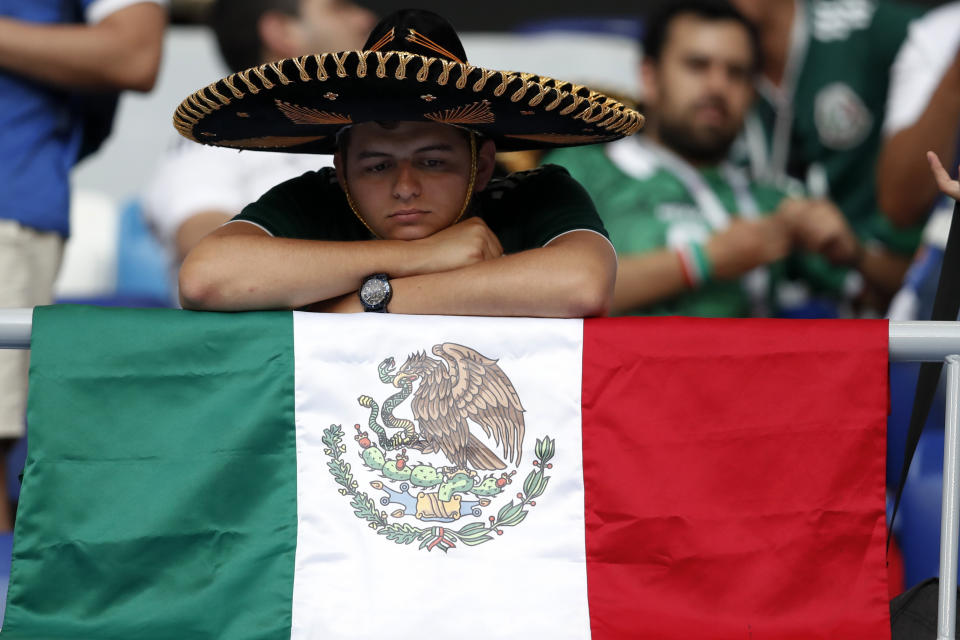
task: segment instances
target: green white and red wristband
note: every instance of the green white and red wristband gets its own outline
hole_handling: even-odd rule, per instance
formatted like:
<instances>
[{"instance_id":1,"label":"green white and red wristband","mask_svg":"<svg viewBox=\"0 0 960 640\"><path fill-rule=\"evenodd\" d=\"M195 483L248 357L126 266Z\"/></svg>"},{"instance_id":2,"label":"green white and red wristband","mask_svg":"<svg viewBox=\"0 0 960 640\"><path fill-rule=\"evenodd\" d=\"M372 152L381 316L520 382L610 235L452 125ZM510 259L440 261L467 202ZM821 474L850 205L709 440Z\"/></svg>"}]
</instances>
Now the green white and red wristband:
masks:
<instances>
[{"instance_id":1,"label":"green white and red wristband","mask_svg":"<svg viewBox=\"0 0 960 640\"><path fill-rule=\"evenodd\" d=\"M690 243L675 250L679 259L684 280L688 287L692 289L702 286L710 281L712 274L712 268L703 245L696 243Z\"/></svg>"}]
</instances>

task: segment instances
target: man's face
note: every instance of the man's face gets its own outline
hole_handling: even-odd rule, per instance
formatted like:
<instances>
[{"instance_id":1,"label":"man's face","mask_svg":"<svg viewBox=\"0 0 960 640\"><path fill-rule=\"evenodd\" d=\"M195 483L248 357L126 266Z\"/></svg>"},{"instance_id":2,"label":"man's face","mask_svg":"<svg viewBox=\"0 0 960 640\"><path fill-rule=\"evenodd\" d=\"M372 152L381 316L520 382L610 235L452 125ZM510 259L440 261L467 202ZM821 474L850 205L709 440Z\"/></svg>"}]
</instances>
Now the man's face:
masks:
<instances>
[{"instance_id":1,"label":"man's face","mask_svg":"<svg viewBox=\"0 0 960 640\"><path fill-rule=\"evenodd\" d=\"M372 12L347 0L301 0L299 17L301 48L303 54L327 51L357 50L361 47L375 24L376 18Z\"/></svg>"},{"instance_id":2,"label":"man's face","mask_svg":"<svg viewBox=\"0 0 960 640\"><path fill-rule=\"evenodd\" d=\"M646 61L643 67L645 97L656 119L657 133L662 143L687 159L697 162L717 162L723 159L741 128L753 98L753 52L748 32L741 24L731 20L704 20L694 15L682 14L671 21L659 61Z\"/></svg>"},{"instance_id":3,"label":"man's face","mask_svg":"<svg viewBox=\"0 0 960 640\"><path fill-rule=\"evenodd\" d=\"M337 153L338 175L341 181L345 179L358 211L377 236L386 239L412 240L427 237L453 224L461 212L467 192L471 168L471 155L469 143L463 132L443 124L409 122L389 123L387 127L372 121L351 127L347 149Z\"/></svg>"}]
</instances>

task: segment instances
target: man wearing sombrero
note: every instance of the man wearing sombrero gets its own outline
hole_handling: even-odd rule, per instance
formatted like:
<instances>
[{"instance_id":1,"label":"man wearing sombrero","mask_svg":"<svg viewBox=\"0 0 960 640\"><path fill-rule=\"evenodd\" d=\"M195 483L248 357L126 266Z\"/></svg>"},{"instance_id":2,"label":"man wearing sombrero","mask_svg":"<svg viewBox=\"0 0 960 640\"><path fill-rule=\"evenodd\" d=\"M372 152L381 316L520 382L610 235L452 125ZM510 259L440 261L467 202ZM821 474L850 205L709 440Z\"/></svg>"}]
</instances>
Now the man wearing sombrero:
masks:
<instances>
[{"instance_id":1,"label":"man wearing sombrero","mask_svg":"<svg viewBox=\"0 0 960 640\"><path fill-rule=\"evenodd\" d=\"M335 168L311 172L275 187L226 225L209 235L187 256L180 274L180 295L186 309L231 310L307 307L327 311L385 311L406 313L577 317L602 314L609 305L616 271L616 257L588 195L563 169L550 166L492 181L495 151L545 148L610 141L637 131L643 116L612 99L582 87L531 74L489 70L469 65L454 29L438 15L420 10L401 10L380 21L362 50L311 55L264 65L227 77L188 97L173 118L180 133L199 142L242 149L262 149L335 154Z\"/></svg>"}]
</instances>

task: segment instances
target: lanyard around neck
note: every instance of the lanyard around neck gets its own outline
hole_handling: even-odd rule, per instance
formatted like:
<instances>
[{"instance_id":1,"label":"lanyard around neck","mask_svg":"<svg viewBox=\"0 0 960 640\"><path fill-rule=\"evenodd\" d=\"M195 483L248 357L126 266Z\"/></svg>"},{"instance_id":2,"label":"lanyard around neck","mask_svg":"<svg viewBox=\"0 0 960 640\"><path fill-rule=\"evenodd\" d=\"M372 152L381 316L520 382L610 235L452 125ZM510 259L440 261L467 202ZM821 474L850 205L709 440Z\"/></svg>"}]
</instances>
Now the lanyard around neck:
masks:
<instances>
[{"instance_id":1,"label":"lanyard around neck","mask_svg":"<svg viewBox=\"0 0 960 640\"><path fill-rule=\"evenodd\" d=\"M757 127L755 122L748 122L745 130L745 134L751 158L754 163L752 169L755 176L764 175L785 176L790 149L791 133L794 117L794 110L793 106L797 83L809 43L809 28L806 4L805 0L794 0L794 16L791 28L789 48L783 76L780 86L776 86L765 77L759 79L757 85L758 90L772 106L775 112L769 160L767 161L767 147L762 127ZM758 158L764 158L763 166L755 163Z\"/></svg>"},{"instance_id":2,"label":"lanyard around neck","mask_svg":"<svg viewBox=\"0 0 960 640\"><path fill-rule=\"evenodd\" d=\"M731 217L712 188L708 184L701 173L688 162L668 149L647 139L637 138L637 143L656 158L659 164L670 171L683 185L693 199L710 227L715 231L724 230L730 223ZM728 162L720 164L721 173L733 192L739 215L746 218L754 218L760 215L759 209L749 187L749 180L746 175Z\"/></svg>"}]
</instances>

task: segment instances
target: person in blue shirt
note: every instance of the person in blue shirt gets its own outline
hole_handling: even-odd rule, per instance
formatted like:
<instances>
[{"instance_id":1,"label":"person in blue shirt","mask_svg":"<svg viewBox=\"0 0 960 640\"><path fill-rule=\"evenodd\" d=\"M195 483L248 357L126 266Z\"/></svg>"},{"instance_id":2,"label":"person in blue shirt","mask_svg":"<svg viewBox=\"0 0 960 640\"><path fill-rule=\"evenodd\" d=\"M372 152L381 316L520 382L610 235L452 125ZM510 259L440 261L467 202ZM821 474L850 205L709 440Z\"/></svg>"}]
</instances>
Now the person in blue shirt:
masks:
<instances>
[{"instance_id":1,"label":"person in blue shirt","mask_svg":"<svg viewBox=\"0 0 960 640\"><path fill-rule=\"evenodd\" d=\"M85 140L101 136L92 127L95 114L88 107L99 102L91 97L125 90L150 91L157 76L166 21L166 0L6 0L0 6L0 186L0 307L26 307L49 303L64 241L69 232L69 172L79 157ZM0 454L23 432L26 392L27 352L0 350L0 443ZM10 514L6 507L5 456L0 455L0 531L10 529Z\"/></svg>"}]
</instances>

